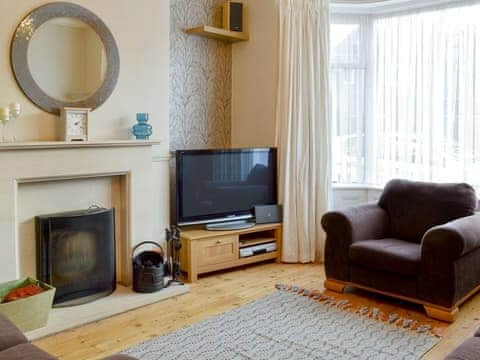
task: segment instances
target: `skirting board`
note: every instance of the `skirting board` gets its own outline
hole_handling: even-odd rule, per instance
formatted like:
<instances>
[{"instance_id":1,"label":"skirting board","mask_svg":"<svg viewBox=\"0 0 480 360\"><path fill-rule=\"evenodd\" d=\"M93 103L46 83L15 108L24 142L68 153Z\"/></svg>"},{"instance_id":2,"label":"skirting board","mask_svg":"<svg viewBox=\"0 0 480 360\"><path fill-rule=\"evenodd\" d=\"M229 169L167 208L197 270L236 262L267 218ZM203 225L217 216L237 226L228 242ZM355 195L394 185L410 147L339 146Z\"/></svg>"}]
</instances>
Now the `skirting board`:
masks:
<instances>
[{"instance_id":1,"label":"skirting board","mask_svg":"<svg viewBox=\"0 0 480 360\"><path fill-rule=\"evenodd\" d=\"M117 284L117 289L112 295L87 304L77 306L62 308L52 308L47 326L39 329L28 332L25 336L31 341L90 323L141 307L165 300L169 298L184 294L189 292L189 285L174 285L152 294L142 294L136 293L130 288Z\"/></svg>"}]
</instances>

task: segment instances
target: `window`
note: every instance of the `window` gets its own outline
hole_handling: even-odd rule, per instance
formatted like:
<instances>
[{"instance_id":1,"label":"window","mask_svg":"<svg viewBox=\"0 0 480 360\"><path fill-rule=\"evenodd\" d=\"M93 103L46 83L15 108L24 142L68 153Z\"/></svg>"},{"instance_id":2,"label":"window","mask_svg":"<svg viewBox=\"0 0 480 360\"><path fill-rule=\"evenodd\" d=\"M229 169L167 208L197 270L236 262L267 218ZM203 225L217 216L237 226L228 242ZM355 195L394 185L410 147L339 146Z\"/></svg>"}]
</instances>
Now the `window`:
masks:
<instances>
[{"instance_id":1,"label":"window","mask_svg":"<svg viewBox=\"0 0 480 360\"><path fill-rule=\"evenodd\" d=\"M363 44L367 43L368 25L367 18L344 16L331 24L331 68L330 72L332 111L332 127L334 135L332 139L334 171L333 181L341 183L362 183L365 177L365 116L366 94L367 52Z\"/></svg>"},{"instance_id":2,"label":"window","mask_svg":"<svg viewBox=\"0 0 480 360\"><path fill-rule=\"evenodd\" d=\"M333 134L333 181L344 183L365 183L382 185L390 179L399 177L417 180L450 182L465 181L480 188L480 21L480 4L452 7L389 15L332 15L331 36L331 78Z\"/></svg>"}]
</instances>

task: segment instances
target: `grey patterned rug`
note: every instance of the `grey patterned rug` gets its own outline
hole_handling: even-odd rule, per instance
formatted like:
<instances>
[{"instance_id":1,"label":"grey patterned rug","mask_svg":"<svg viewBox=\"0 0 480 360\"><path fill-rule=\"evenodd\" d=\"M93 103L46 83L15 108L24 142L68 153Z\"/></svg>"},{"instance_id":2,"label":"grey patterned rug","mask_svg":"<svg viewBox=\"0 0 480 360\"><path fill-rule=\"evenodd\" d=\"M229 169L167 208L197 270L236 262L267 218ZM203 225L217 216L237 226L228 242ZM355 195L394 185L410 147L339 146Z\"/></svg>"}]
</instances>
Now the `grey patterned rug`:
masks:
<instances>
[{"instance_id":1,"label":"grey patterned rug","mask_svg":"<svg viewBox=\"0 0 480 360\"><path fill-rule=\"evenodd\" d=\"M222 314L167 335L159 337L127 350L124 353L142 360L164 360L251 359L279 360L322 359L328 360L365 359L377 360L384 359L419 359L440 340L429 333L420 333L354 313L287 291L279 291L275 293Z\"/></svg>"}]
</instances>

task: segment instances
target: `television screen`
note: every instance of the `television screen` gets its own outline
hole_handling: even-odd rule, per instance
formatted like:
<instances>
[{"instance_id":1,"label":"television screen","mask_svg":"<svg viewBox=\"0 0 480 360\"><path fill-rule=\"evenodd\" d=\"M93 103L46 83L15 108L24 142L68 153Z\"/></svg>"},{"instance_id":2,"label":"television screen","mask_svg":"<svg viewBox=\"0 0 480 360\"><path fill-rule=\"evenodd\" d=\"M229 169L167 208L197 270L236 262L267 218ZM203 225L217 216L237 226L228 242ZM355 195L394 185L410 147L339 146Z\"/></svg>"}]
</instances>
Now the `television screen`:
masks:
<instances>
[{"instance_id":1,"label":"television screen","mask_svg":"<svg viewBox=\"0 0 480 360\"><path fill-rule=\"evenodd\" d=\"M260 149L204 150L181 150L176 152L177 174L177 220L178 224L197 223L202 223L229 218L252 216L254 205L269 205L277 203L277 191L276 148Z\"/></svg>"}]
</instances>

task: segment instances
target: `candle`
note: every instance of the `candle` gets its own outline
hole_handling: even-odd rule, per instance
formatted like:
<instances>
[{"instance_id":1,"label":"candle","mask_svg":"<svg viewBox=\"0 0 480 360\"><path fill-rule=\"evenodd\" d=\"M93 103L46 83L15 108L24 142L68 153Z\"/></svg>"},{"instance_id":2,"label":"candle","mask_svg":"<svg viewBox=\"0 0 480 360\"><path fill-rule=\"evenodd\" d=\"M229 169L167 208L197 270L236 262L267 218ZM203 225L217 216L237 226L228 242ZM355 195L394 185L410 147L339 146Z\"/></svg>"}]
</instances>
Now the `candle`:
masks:
<instances>
[{"instance_id":1,"label":"candle","mask_svg":"<svg viewBox=\"0 0 480 360\"><path fill-rule=\"evenodd\" d=\"M9 107L10 109L11 115L12 117L17 118L20 116L21 112L21 105L18 103L11 103Z\"/></svg>"},{"instance_id":2,"label":"candle","mask_svg":"<svg viewBox=\"0 0 480 360\"><path fill-rule=\"evenodd\" d=\"M7 107L0 107L0 121L5 122L9 121L10 115L10 109Z\"/></svg>"}]
</instances>

